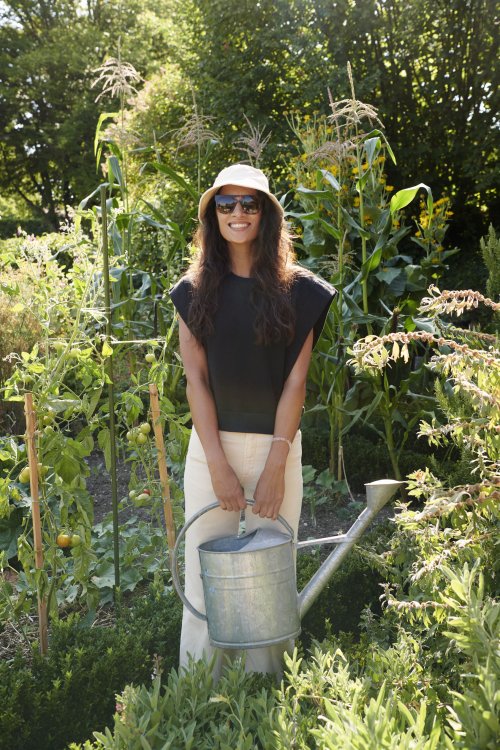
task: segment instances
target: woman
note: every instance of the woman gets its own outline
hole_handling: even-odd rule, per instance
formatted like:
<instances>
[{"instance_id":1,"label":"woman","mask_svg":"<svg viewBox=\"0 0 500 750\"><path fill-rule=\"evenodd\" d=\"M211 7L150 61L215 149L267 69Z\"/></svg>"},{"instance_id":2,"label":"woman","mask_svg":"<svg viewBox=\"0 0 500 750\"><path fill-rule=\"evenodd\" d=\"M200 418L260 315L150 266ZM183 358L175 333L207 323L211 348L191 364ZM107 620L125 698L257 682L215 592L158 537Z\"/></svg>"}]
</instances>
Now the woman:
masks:
<instances>
[{"instance_id":1,"label":"woman","mask_svg":"<svg viewBox=\"0 0 500 750\"><path fill-rule=\"evenodd\" d=\"M273 524L280 513L297 533L302 499L301 444L299 425L305 397L306 380L312 349L318 338L335 291L329 284L296 266L280 203L270 192L266 175L251 166L236 163L220 172L211 188L202 195L199 206L200 226L194 241L200 252L186 274L169 293L179 314L180 351L187 379L187 395L194 423L186 461L185 484L186 519L208 504L218 501L220 507L203 516L186 533L185 584L187 597L198 610L205 611L197 547L206 540L237 533L241 511L249 497L256 502L246 513L246 532ZM215 652L208 639L207 625L184 608L180 661L184 667L190 658L210 658ZM285 644L247 650L246 671L281 672L283 651L289 646ZM216 649L214 673L219 674L223 653Z\"/></svg>"}]
</instances>

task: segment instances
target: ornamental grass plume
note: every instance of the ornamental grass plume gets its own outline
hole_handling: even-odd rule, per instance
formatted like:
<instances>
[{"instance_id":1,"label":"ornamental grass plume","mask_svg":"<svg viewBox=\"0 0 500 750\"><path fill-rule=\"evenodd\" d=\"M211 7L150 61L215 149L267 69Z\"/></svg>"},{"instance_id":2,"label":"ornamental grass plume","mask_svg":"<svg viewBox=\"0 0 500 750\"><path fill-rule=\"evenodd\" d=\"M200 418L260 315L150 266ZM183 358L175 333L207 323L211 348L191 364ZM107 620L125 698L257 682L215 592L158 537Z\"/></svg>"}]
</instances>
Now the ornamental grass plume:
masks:
<instances>
[{"instance_id":1,"label":"ornamental grass plume","mask_svg":"<svg viewBox=\"0 0 500 750\"><path fill-rule=\"evenodd\" d=\"M356 97L351 66L348 61L347 66L348 75L351 89L352 98L335 101L329 88L328 91L330 106L332 113L329 118L335 125L337 129L347 128L348 129L352 126L356 126L361 123L363 119L368 119L373 128L373 123L377 123L383 128L383 124L378 115L378 111L375 107L360 101Z\"/></svg>"},{"instance_id":2,"label":"ornamental grass plume","mask_svg":"<svg viewBox=\"0 0 500 750\"><path fill-rule=\"evenodd\" d=\"M102 98L107 95L125 100L134 94L137 94L137 90L133 84L138 83L142 80L141 76L132 64L123 61L119 58L110 57L100 66L92 71L99 74L91 85L91 88L101 85L102 90L95 100L97 102Z\"/></svg>"},{"instance_id":3,"label":"ornamental grass plume","mask_svg":"<svg viewBox=\"0 0 500 750\"><path fill-rule=\"evenodd\" d=\"M236 144L241 143L242 145L236 147L247 155L248 161L253 167L259 167L261 156L271 137L271 132L264 136L265 127L254 126L246 115L243 115L248 125L248 131L242 131L242 135L235 142Z\"/></svg>"},{"instance_id":4,"label":"ornamental grass plume","mask_svg":"<svg viewBox=\"0 0 500 750\"><path fill-rule=\"evenodd\" d=\"M194 146L199 147L206 143L219 140L217 134L209 128L215 117L199 113L195 104L193 112L186 118L183 125L174 132L178 141L177 150Z\"/></svg>"}]
</instances>

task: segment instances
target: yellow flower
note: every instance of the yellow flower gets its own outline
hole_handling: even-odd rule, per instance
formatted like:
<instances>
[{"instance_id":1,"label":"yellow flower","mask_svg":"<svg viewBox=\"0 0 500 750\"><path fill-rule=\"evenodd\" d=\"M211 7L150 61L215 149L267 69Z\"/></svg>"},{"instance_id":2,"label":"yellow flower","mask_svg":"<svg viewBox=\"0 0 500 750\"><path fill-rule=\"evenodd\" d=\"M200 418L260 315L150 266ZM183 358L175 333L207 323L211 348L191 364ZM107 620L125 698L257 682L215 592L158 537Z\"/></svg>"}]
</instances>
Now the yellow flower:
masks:
<instances>
[{"instance_id":1,"label":"yellow flower","mask_svg":"<svg viewBox=\"0 0 500 750\"><path fill-rule=\"evenodd\" d=\"M359 197L355 197L353 201L353 206L355 207L359 207L360 203L360 199Z\"/></svg>"},{"instance_id":2,"label":"yellow flower","mask_svg":"<svg viewBox=\"0 0 500 750\"><path fill-rule=\"evenodd\" d=\"M386 180L386 178L382 176L382 177L379 178L378 182L382 185L384 185Z\"/></svg>"},{"instance_id":3,"label":"yellow flower","mask_svg":"<svg viewBox=\"0 0 500 750\"><path fill-rule=\"evenodd\" d=\"M450 211L446 211L445 214L446 217L449 217L454 215L454 212Z\"/></svg>"},{"instance_id":4,"label":"yellow flower","mask_svg":"<svg viewBox=\"0 0 500 750\"><path fill-rule=\"evenodd\" d=\"M358 171L358 167L353 167L352 170L352 174L358 174L359 170Z\"/></svg>"},{"instance_id":5,"label":"yellow flower","mask_svg":"<svg viewBox=\"0 0 500 750\"><path fill-rule=\"evenodd\" d=\"M440 245L439 244L436 248L436 250L438 253L443 251L443 247Z\"/></svg>"},{"instance_id":6,"label":"yellow flower","mask_svg":"<svg viewBox=\"0 0 500 750\"><path fill-rule=\"evenodd\" d=\"M421 233L422 232L418 231L415 233L415 237L421 237Z\"/></svg>"},{"instance_id":7,"label":"yellow flower","mask_svg":"<svg viewBox=\"0 0 500 750\"><path fill-rule=\"evenodd\" d=\"M311 116L309 115L305 115L304 118L304 122L309 122L311 120Z\"/></svg>"},{"instance_id":8,"label":"yellow flower","mask_svg":"<svg viewBox=\"0 0 500 750\"><path fill-rule=\"evenodd\" d=\"M392 192L394 190L394 186L388 185L387 186L386 184L385 189L388 192Z\"/></svg>"}]
</instances>

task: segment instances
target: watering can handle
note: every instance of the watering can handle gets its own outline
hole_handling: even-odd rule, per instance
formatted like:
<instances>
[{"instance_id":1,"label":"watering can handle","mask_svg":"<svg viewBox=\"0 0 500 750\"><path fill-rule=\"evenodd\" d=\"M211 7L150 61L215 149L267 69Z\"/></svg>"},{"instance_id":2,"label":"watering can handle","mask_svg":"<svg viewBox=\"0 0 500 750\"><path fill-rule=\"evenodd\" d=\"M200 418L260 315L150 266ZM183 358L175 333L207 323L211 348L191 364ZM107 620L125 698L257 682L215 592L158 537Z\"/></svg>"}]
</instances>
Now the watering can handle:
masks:
<instances>
[{"instance_id":1,"label":"watering can handle","mask_svg":"<svg viewBox=\"0 0 500 750\"><path fill-rule=\"evenodd\" d=\"M181 543L188 528L204 514L220 507L219 502L215 502L203 508L195 513L184 526L178 534L173 553L172 566L172 581L175 589L184 604L190 612L200 619L207 621L207 616L196 609L187 598L182 587L179 575L178 564L178 553ZM294 536L293 530L287 521L280 514L277 520L284 526L290 535L293 542ZM254 500L246 500L247 504L251 506L256 504Z\"/></svg>"}]
</instances>

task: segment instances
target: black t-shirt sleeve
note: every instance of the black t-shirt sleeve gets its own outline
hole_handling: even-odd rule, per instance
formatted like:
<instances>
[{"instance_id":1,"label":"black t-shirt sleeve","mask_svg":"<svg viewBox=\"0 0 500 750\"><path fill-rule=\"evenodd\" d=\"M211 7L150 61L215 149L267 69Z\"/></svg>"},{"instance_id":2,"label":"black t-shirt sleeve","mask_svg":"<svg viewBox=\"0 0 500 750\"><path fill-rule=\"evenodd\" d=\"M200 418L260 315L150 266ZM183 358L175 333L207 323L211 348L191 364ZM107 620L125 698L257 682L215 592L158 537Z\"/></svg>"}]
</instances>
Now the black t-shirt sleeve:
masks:
<instances>
[{"instance_id":1,"label":"black t-shirt sleeve","mask_svg":"<svg viewBox=\"0 0 500 750\"><path fill-rule=\"evenodd\" d=\"M330 305L336 293L334 287L319 277L312 275L299 276L296 282L292 294L296 315L296 326L294 338L291 344L287 347L284 378L288 377L299 355L303 345L310 331L313 330L313 348L316 344L322 331Z\"/></svg>"},{"instance_id":2,"label":"black t-shirt sleeve","mask_svg":"<svg viewBox=\"0 0 500 750\"><path fill-rule=\"evenodd\" d=\"M176 310L184 322L188 325L190 307L192 299L192 285L190 279L187 277L182 277L169 291L169 295L174 305Z\"/></svg>"}]
</instances>

